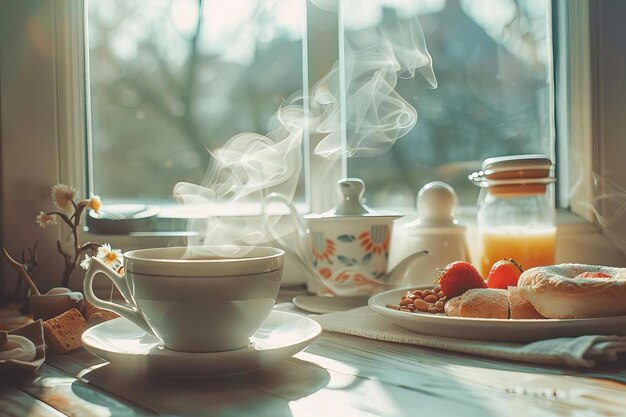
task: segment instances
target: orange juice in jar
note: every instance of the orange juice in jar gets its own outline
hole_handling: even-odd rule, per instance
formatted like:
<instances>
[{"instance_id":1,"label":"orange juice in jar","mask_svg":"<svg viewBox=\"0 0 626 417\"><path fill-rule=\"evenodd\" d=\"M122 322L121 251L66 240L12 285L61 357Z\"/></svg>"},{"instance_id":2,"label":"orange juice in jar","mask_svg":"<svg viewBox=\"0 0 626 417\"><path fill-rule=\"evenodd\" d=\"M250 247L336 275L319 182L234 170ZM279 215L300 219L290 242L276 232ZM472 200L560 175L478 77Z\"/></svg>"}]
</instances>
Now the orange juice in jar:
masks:
<instances>
[{"instance_id":1,"label":"orange juice in jar","mask_svg":"<svg viewBox=\"0 0 626 417\"><path fill-rule=\"evenodd\" d=\"M554 264L555 258L556 228L552 227L533 229L517 227L499 228L481 230L479 238L481 251L480 259L483 278L487 276L493 264L499 260L513 258L525 270L534 267Z\"/></svg>"},{"instance_id":2,"label":"orange juice in jar","mask_svg":"<svg viewBox=\"0 0 626 417\"><path fill-rule=\"evenodd\" d=\"M552 163L550 159L541 155L519 155L515 156L491 158L484 161L481 171L471 174L469 179L482 188L479 199L478 224L478 232L480 240L480 259L482 274L486 278L493 264L502 259L512 258L525 269L543 265L549 265L555 263L555 253L556 233L553 189Z\"/></svg>"}]
</instances>

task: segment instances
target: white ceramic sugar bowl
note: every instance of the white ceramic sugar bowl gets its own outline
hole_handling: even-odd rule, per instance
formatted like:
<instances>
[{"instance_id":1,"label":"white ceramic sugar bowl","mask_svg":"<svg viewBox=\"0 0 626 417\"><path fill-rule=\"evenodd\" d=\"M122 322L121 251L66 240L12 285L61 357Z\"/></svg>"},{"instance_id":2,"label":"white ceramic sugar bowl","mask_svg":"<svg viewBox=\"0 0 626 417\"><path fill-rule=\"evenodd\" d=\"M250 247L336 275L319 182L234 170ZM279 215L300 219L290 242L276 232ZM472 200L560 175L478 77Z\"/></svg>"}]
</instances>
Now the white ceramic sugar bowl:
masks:
<instances>
[{"instance_id":1,"label":"white ceramic sugar bowl","mask_svg":"<svg viewBox=\"0 0 626 417\"><path fill-rule=\"evenodd\" d=\"M419 258L412 266L412 273L406 276L403 285L431 285L438 275L438 270L455 261L470 261L470 255L466 240L466 228L458 222L454 215L458 204L458 198L453 188L444 182L434 181L421 188L417 197L418 218L397 221L394 226L390 252L389 267L393 268L406 258L417 252L424 250L430 251L430 256Z\"/></svg>"}]
</instances>

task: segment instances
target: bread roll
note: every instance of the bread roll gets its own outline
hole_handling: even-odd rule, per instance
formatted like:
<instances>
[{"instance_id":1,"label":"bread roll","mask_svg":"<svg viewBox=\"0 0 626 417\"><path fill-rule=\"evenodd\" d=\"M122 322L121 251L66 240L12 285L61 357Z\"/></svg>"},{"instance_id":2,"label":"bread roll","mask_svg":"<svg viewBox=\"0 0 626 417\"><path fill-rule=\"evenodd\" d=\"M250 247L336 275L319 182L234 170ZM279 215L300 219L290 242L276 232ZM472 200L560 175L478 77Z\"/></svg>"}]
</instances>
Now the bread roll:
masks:
<instances>
[{"instance_id":1,"label":"bread roll","mask_svg":"<svg viewBox=\"0 0 626 417\"><path fill-rule=\"evenodd\" d=\"M538 313L531 303L522 297L520 293L520 289L517 287L509 287L507 292L508 298L510 315L510 319L544 319L545 317Z\"/></svg>"},{"instance_id":2,"label":"bread roll","mask_svg":"<svg viewBox=\"0 0 626 417\"><path fill-rule=\"evenodd\" d=\"M447 301L444 305L444 311L448 316L453 317L461 317L460 312L460 305L462 297L461 296L457 296Z\"/></svg>"},{"instance_id":3,"label":"bread roll","mask_svg":"<svg viewBox=\"0 0 626 417\"><path fill-rule=\"evenodd\" d=\"M504 319L509 319L509 309L507 291L501 289L480 288L476 289L470 289L463 294L448 301L445 305L445 311L448 316L455 317L481 318Z\"/></svg>"}]
</instances>

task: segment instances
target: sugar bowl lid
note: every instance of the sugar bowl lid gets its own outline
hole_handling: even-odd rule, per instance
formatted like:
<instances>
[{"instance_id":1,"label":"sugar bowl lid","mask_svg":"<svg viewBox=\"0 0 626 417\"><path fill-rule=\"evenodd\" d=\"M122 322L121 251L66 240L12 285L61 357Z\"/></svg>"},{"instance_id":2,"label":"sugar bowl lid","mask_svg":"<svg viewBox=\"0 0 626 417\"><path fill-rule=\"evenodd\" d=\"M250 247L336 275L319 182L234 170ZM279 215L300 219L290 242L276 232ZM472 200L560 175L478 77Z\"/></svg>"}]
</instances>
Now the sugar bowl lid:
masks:
<instances>
[{"instance_id":1,"label":"sugar bowl lid","mask_svg":"<svg viewBox=\"0 0 626 417\"><path fill-rule=\"evenodd\" d=\"M403 225L405 230L415 234L427 234L445 236L450 234L461 233L465 232L465 226L460 224L455 217L455 213L458 206L458 198L456 192L449 184L439 181L432 181L421 188L418 193L417 200L417 208L418 218Z\"/></svg>"},{"instance_id":2,"label":"sugar bowl lid","mask_svg":"<svg viewBox=\"0 0 626 417\"><path fill-rule=\"evenodd\" d=\"M311 214L303 216L307 219L316 219L346 217L379 217L398 218L403 216L395 212L374 210L365 205L363 197L365 189L365 185L362 179L356 178L345 178L338 181L338 188L339 200L336 206L330 210L320 214Z\"/></svg>"}]
</instances>

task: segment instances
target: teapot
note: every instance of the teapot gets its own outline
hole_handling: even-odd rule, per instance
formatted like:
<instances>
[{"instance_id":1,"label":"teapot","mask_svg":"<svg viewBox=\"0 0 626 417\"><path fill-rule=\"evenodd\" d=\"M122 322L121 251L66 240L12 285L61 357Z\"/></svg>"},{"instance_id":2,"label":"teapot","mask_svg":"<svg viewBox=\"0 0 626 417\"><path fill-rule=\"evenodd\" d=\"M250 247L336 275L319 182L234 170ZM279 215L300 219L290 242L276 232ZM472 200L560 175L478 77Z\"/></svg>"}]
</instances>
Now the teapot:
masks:
<instances>
[{"instance_id":1,"label":"teapot","mask_svg":"<svg viewBox=\"0 0 626 417\"><path fill-rule=\"evenodd\" d=\"M388 271L389 250L394 220L403 216L390 212L374 212L363 203L364 182L356 177L338 180L339 201L336 207L324 213L318 214L308 214L301 217L289 199L282 194L272 193L263 200L263 215L270 234L288 253L293 254L307 277L308 290L319 295L351 296L372 294L389 287L400 285L409 281L409 277L415 273L413 266L415 260L429 252L425 251L417 252L406 258L393 269ZM268 205L273 202L283 204L287 207L296 230L296 242L292 244L286 242L275 230L269 220Z\"/></svg>"}]
</instances>

